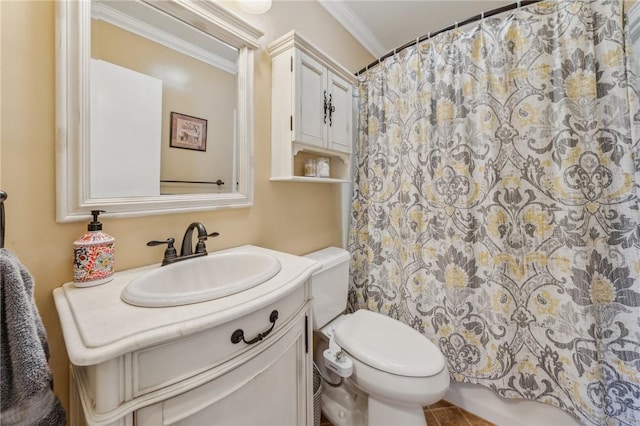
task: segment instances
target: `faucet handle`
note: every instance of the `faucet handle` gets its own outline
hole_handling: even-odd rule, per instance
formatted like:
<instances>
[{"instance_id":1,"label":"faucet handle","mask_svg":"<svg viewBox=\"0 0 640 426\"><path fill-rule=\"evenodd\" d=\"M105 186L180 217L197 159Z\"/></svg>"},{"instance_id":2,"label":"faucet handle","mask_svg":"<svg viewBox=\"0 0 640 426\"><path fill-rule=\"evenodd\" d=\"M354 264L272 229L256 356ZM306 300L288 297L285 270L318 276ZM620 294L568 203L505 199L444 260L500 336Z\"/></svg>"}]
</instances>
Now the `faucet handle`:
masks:
<instances>
[{"instance_id":1,"label":"faucet handle","mask_svg":"<svg viewBox=\"0 0 640 426\"><path fill-rule=\"evenodd\" d=\"M162 262L162 266L167 265L165 264L171 263L177 259L177 252L174 246L175 239L171 237L164 241L152 240L147 242L146 245L149 246L155 246L165 244L167 244L167 247L164 253L163 261Z\"/></svg>"},{"instance_id":2,"label":"faucet handle","mask_svg":"<svg viewBox=\"0 0 640 426\"><path fill-rule=\"evenodd\" d=\"M201 236L199 234L198 239L198 241L201 242L205 241L209 237L216 237L220 235L218 232L214 232L210 234L206 234Z\"/></svg>"},{"instance_id":3,"label":"faucet handle","mask_svg":"<svg viewBox=\"0 0 640 426\"><path fill-rule=\"evenodd\" d=\"M164 240L152 240L147 242L146 245L149 246L155 246L165 244L169 245L168 246L168 248L173 248L173 244L175 243L175 239L171 237Z\"/></svg>"},{"instance_id":4,"label":"faucet handle","mask_svg":"<svg viewBox=\"0 0 640 426\"><path fill-rule=\"evenodd\" d=\"M196 246L195 253L198 254L207 253L206 248L206 246L204 242L208 237L216 237L220 235L217 231L212 233L201 237L199 235L198 239L198 243L197 241Z\"/></svg>"}]
</instances>

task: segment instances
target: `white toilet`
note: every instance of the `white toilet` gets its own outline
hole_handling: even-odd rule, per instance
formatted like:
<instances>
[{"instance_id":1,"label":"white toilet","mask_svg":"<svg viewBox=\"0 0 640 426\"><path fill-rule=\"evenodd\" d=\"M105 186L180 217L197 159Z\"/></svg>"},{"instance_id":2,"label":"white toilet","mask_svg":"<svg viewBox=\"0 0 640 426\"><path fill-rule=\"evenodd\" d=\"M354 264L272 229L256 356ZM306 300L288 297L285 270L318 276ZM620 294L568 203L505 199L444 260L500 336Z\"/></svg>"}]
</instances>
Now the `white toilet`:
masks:
<instances>
[{"instance_id":1,"label":"white toilet","mask_svg":"<svg viewBox=\"0 0 640 426\"><path fill-rule=\"evenodd\" d=\"M352 375L344 379L340 387L332 387L323 382L322 399L322 410L326 417L336 426L374 425L385 426L399 426L426 425L423 407L441 399L449 388L449 375L444 358L439 349L424 336L409 326L384 315L366 310L359 310L352 314L344 314L347 302L350 256L346 250L330 247L304 256L322 264L322 268L312 276L312 306L316 345L314 352L314 360L322 372L336 382L341 378L325 367L325 359L323 354L328 347L331 336L352 364Z\"/></svg>"}]
</instances>

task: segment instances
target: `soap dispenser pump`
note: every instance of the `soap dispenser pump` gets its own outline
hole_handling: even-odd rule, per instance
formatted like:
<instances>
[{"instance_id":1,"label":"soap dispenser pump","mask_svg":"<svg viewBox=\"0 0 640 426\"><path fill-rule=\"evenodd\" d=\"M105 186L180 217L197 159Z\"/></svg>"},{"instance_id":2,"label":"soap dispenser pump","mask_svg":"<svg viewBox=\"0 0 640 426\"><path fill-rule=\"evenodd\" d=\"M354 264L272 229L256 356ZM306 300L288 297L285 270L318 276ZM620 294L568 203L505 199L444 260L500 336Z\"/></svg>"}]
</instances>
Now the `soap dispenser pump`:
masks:
<instances>
[{"instance_id":1,"label":"soap dispenser pump","mask_svg":"<svg viewBox=\"0 0 640 426\"><path fill-rule=\"evenodd\" d=\"M74 262L73 269L74 275L73 282L76 287L88 287L103 284L113 279L114 267L114 245L115 239L111 236L102 231L102 225L98 219L99 214L104 210L92 210L93 221L89 223L87 228L88 232L74 242Z\"/></svg>"}]
</instances>

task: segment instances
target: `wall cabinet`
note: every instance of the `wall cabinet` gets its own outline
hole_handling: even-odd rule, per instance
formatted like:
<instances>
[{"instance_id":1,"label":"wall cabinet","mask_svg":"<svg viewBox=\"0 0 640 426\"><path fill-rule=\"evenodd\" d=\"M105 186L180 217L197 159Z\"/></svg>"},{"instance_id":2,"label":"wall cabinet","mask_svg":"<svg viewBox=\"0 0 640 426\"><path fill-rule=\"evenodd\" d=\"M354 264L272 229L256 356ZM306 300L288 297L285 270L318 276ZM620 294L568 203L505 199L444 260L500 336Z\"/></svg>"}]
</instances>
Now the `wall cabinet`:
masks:
<instances>
[{"instance_id":1,"label":"wall cabinet","mask_svg":"<svg viewBox=\"0 0 640 426\"><path fill-rule=\"evenodd\" d=\"M352 86L344 79L330 71L323 65L302 51L295 49L293 53L293 75L294 91L293 102L295 103L293 111L293 142L297 141L312 146L351 154L352 122L351 118L352 110Z\"/></svg>"},{"instance_id":2,"label":"wall cabinet","mask_svg":"<svg viewBox=\"0 0 640 426\"><path fill-rule=\"evenodd\" d=\"M296 33L291 32L269 45L269 51L272 61L272 132L271 136L272 156L272 180L293 180L315 182L350 182L350 167L352 143L354 137L353 100L355 77L347 70ZM304 164L307 159L328 158L330 162L330 178L305 177Z\"/></svg>"}]
</instances>

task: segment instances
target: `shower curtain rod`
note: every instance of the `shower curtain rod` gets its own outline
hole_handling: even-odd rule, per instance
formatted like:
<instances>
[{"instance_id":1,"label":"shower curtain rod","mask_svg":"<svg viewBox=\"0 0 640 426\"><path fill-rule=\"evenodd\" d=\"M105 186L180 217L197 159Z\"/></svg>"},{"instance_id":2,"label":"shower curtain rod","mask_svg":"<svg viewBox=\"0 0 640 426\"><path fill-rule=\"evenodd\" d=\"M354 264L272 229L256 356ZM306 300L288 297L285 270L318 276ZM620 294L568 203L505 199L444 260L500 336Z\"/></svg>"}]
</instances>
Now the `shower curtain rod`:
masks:
<instances>
[{"instance_id":1,"label":"shower curtain rod","mask_svg":"<svg viewBox=\"0 0 640 426\"><path fill-rule=\"evenodd\" d=\"M489 17L515 9L542 1L543 0L523 0L470 17L463 21L455 23L434 32L431 32L407 43L382 56L360 70L355 75L357 76L380 63L385 59L411 46L437 35Z\"/></svg>"}]
</instances>

